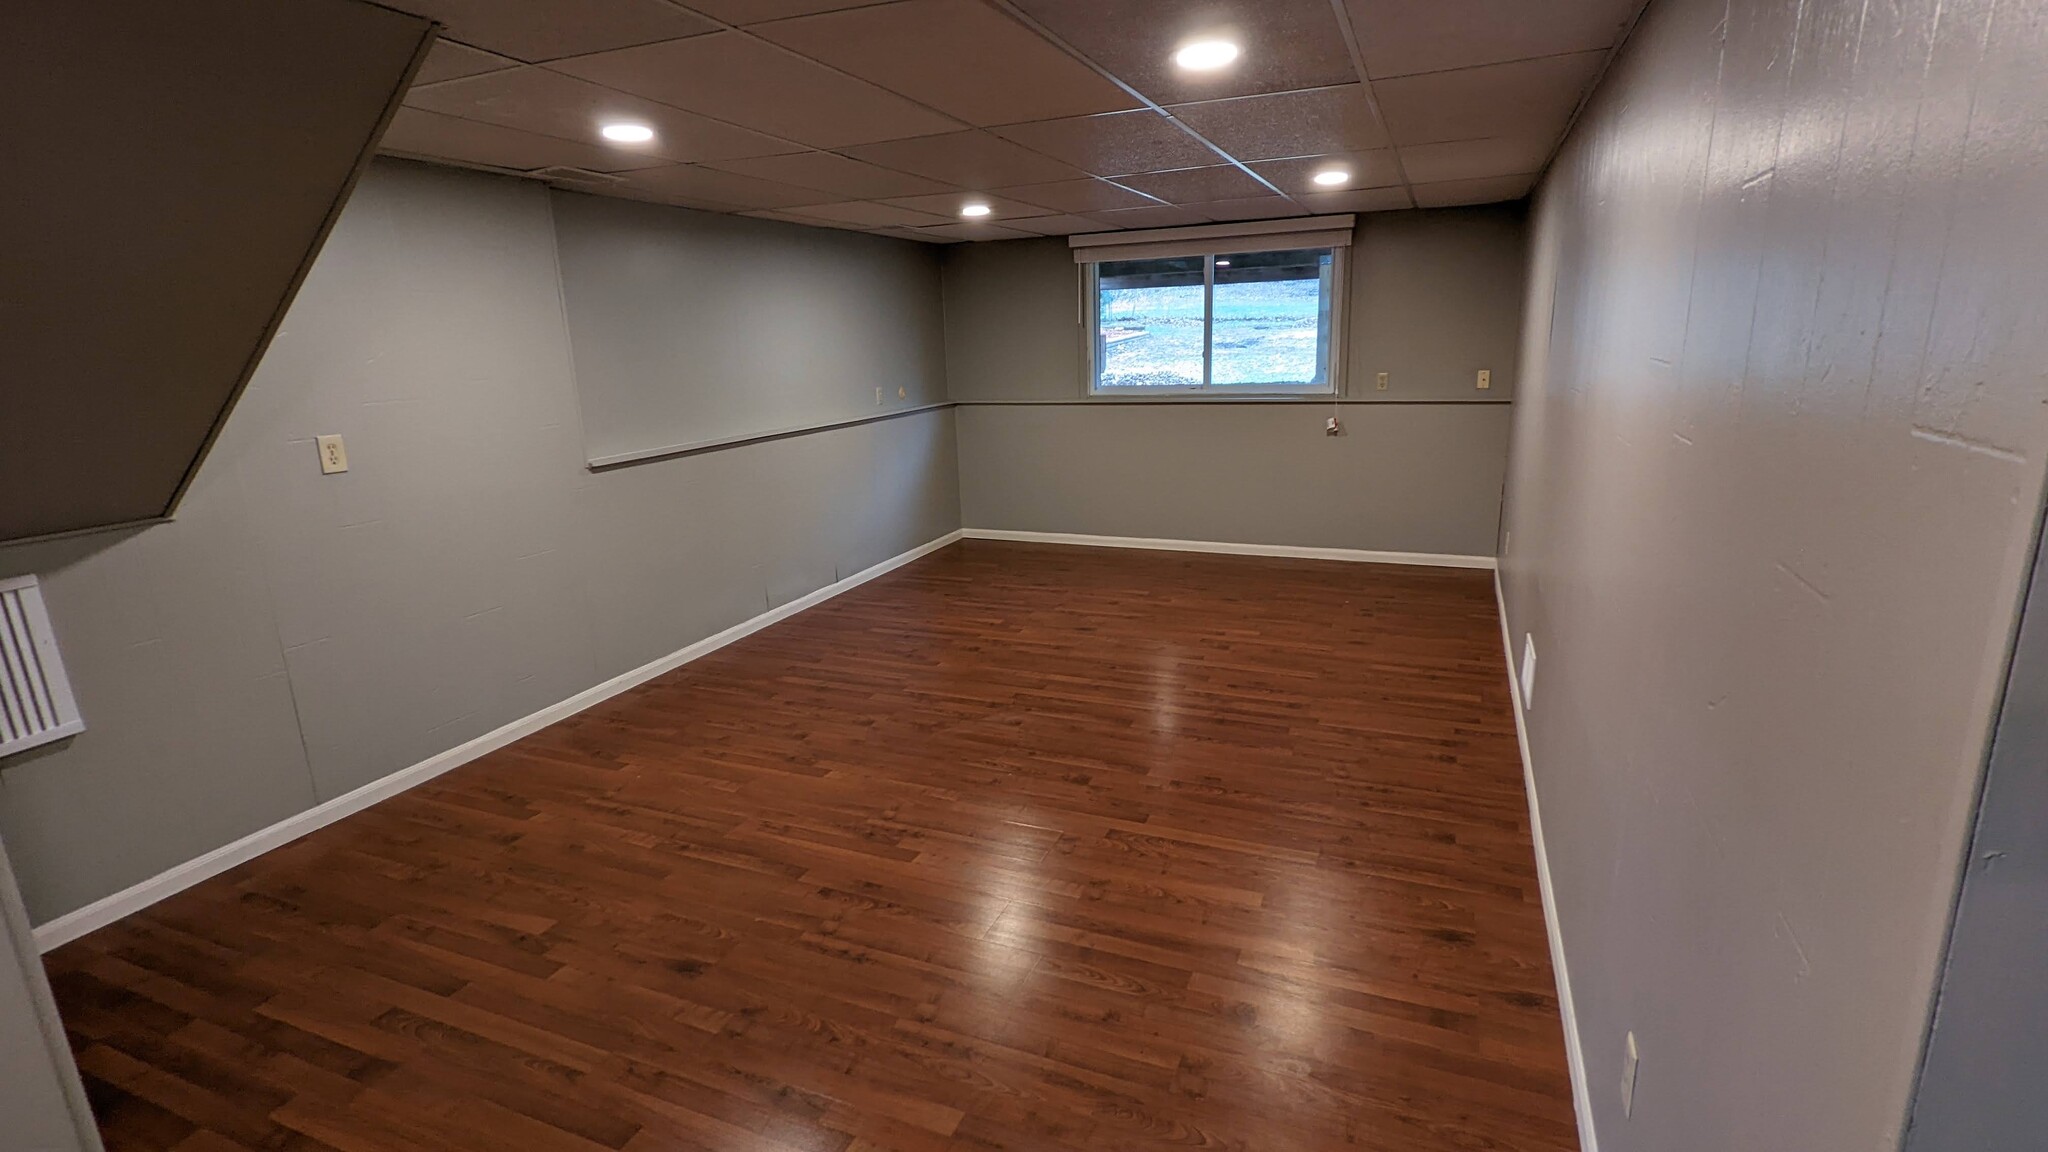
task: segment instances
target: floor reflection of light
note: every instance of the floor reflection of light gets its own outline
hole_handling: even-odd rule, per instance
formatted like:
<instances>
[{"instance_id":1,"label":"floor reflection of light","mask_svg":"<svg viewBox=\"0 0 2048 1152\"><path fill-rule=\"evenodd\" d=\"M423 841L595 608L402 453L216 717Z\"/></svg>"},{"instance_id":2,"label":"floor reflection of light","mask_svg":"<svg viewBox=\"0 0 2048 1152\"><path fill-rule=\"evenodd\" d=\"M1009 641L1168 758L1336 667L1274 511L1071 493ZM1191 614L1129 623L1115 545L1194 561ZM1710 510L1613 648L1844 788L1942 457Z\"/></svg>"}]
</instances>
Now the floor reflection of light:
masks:
<instances>
[{"instance_id":1,"label":"floor reflection of light","mask_svg":"<svg viewBox=\"0 0 2048 1152\"><path fill-rule=\"evenodd\" d=\"M1150 656L1147 680L1150 689L1153 727L1161 733L1173 733L1177 727L1177 714L1180 707L1183 662L1176 649L1169 647Z\"/></svg>"},{"instance_id":2,"label":"floor reflection of light","mask_svg":"<svg viewBox=\"0 0 2048 1152\"><path fill-rule=\"evenodd\" d=\"M973 923L985 926L974 939L969 976L984 990L1006 990L1018 984L1037 962L1037 952L1027 946L1031 919L1034 914L1033 898L1043 898L1052 880L1045 870L1060 832L1055 826L1023 817L1012 817L1009 823L1045 835L1047 843L1046 851L1033 862L993 852L978 861L963 866L958 882L973 895ZM1013 943L1022 934L1027 938L1024 944Z\"/></svg>"},{"instance_id":3,"label":"floor reflection of light","mask_svg":"<svg viewBox=\"0 0 2048 1152\"><path fill-rule=\"evenodd\" d=\"M1267 1001L1271 1012L1262 1012L1262 1021L1275 1046L1261 1049L1275 1065L1285 1064L1290 1058L1314 1055L1339 1039L1345 1027L1339 1013L1327 1010L1325 1002L1333 990L1316 978L1330 951L1331 933L1346 931L1350 925L1346 879L1342 874L1310 866L1291 868L1284 892L1266 907L1282 927L1272 968L1286 973L1286 988L1273 991ZM1275 1066L1269 1070L1278 1073L1286 1069Z\"/></svg>"}]
</instances>

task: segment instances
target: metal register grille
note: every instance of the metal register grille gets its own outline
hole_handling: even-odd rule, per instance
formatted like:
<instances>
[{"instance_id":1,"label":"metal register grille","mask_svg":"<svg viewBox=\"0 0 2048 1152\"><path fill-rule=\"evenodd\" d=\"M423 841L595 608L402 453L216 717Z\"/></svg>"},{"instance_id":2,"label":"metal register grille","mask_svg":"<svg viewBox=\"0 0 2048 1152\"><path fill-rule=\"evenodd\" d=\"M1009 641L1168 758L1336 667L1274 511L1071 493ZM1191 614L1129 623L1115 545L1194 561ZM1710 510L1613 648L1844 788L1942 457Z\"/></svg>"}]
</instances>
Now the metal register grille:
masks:
<instances>
[{"instance_id":1,"label":"metal register grille","mask_svg":"<svg viewBox=\"0 0 2048 1152\"><path fill-rule=\"evenodd\" d=\"M84 729L59 653L37 579L33 575L0 580L0 758L73 735Z\"/></svg>"}]
</instances>

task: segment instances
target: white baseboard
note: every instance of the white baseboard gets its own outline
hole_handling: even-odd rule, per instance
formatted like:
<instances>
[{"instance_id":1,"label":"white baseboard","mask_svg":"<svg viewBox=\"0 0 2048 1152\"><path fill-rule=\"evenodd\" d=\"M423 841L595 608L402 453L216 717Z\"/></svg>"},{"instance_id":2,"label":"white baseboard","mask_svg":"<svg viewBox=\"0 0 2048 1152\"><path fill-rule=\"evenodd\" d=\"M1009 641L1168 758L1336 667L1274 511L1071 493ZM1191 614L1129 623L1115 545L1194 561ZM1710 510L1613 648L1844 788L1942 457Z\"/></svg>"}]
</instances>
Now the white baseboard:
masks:
<instances>
[{"instance_id":1,"label":"white baseboard","mask_svg":"<svg viewBox=\"0 0 2048 1152\"><path fill-rule=\"evenodd\" d=\"M1511 691L1511 705L1522 766L1542 903L1556 984L1575 1110L1582 1152L1598 1152L1588 1081L1551 876L1524 713L1524 697L1515 658L1503 588L1497 570L1494 581L1503 642L1503 650Z\"/></svg>"},{"instance_id":2,"label":"white baseboard","mask_svg":"<svg viewBox=\"0 0 2048 1152\"><path fill-rule=\"evenodd\" d=\"M1195 552L1425 566L1482 569L1495 569L1496 561L1493 556L1361 550L1354 549L1130 537L970 528L963 530L964 538L1165 551Z\"/></svg>"},{"instance_id":3,"label":"white baseboard","mask_svg":"<svg viewBox=\"0 0 2048 1152\"><path fill-rule=\"evenodd\" d=\"M420 784L920 558L962 538L957 530L840 580L448 750L260 830L40 926L33 930L37 948L45 953L237 865Z\"/></svg>"}]
</instances>

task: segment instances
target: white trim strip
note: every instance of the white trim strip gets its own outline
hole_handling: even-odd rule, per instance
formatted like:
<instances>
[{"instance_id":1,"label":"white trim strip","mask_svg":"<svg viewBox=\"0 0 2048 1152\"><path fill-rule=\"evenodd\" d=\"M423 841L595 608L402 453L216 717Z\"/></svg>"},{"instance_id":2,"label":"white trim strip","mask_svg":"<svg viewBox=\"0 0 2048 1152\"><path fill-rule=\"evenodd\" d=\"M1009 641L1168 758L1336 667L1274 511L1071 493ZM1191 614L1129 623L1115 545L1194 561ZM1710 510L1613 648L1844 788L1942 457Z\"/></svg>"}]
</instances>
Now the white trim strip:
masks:
<instances>
[{"instance_id":1,"label":"white trim strip","mask_svg":"<svg viewBox=\"0 0 2048 1152\"><path fill-rule=\"evenodd\" d=\"M214 850L34 929L37 948L45 953L244 862L452 770L588 708L905 565L962 538L957 530L604 682L553 705Z\"/></svg>"},{"instance_id":2,"label":"white trim strip","mask_svg":"<svg viewBox=\"0 0 2048 1152\"><path fill-rule=\"evenodd\" d=\"M1341 249L1350 246L1352 234L1349 230L1324 230L1320 231L1291 231L1286 233L1174 242L1157 241L1078 249L1072 253L1078 265L1091 265L1108 261L1142 260L1300 249Z\"/></svg>"},{"instance_id":3,"label":"white trim strip","mask_svg":"<svg viewBox=\"0 0 2048 1152\"><path fill-rule=\"evenodd\" d=\"M1549 864L1524 713L1523 698L1501 580L1497 568L1494 581L1503 643L1503 651L1511 692L1511 705L1522 764L1540 892L1555 979L1582 1152L1599 1152L1583 1053Z\"/></svg>"},{"instance_id":4,"label":"white trim strip","mask_svg":"<svg viewBox=\"0 0 2048 1152\"><path fill-rule=\"evenodd\" d=\"M974 528L963 529L964 538L1099 547L1225 554L1474 569L1493 569L1497 562L1492 556L1365 550L1338 548L1112 536Z\"/></svg>"},{"instance_id":5,"label":"white trim strip","mask_svg":"<svg viewBox=\"0 0 2048 1152\"><path fill-rule=\"evenodd\" d=\"M595 457L587 460L587 467L594 472L626 465L676 457L847 428L956 407L953 401L940 401L813 424L798 425Z\"/></svg>"},{"instance_id":6,"label":"white trim strip","mask_svg":"<svg viewBox=\"0 0 2048 1152\"><path fill-rule=\"evenodd\" d=\"M1231 241L1242 238L1311 231L1342 231L1348 235L1355 228L1356 214L1341 214L1251 221L1236 223L1078 234L1069 236L1070 248L1077 250L1077 261L1087 262L1101 257L1078 255L1079 250L1112 246L1200 241Z\"/></svg>"}]
</instances>

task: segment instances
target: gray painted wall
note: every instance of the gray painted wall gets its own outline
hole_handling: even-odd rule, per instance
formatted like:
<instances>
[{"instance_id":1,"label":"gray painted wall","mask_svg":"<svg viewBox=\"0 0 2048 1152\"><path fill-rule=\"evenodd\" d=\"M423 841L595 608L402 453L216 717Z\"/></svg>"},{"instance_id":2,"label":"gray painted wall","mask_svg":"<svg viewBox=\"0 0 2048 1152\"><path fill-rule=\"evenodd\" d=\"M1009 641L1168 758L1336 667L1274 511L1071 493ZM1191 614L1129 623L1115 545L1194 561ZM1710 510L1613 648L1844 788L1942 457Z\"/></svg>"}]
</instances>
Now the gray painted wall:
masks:
<instances>
[{"instance_id":1,"label":"gray painted wall","mask_svg":"<svg viewBox=\"0 0 2048 1152\"><path fill-rule=\"evenodd\" d=\"M1525 213L1519 205L1362 215L1351 250L1344 438L1323 435L1330 400L1247 402L1188 399L1137 402L1088 400L1078 274L1064 239L966 245L947 251L944 281L948 388L959 409L963 517L969 527L1403 551L1493 554L1505 460L1506 400L1514 394L1526 237ZM1493 389L1476 390L1477 369L1492 369ZM1378 370L1391 373L1386 392L1373 387Z\"/></svg>"},{"instance_id":2,"label":"gray painted wall","mask_svg":"<svg viewBox=\"0 0 2048 1152\"><path fill-rule=\"evenodd\" d=\"M967 406L957 409L963 519L969 527L1279 545L1478 555L1493 554L1511 411L1506 405L1359 405L1344 408L1345 437L1327 437L1322 427L1332 408L1323 405L1175 403L1159 404Z\"/></svg>"},{"instance_id":3,"label":"gray painted wall","mask_svg":"<svg viewBox=\"0 0 2048 1152\"><path fill-rule=\"evenodd\" d=\"M876 415L946 400L938 249L933 245L556 191L552 196L561 274L588 451L592 459Z\"/></svg>"},{"instance_id":4,"label":"gray painted wall","mask_svg":"<svg viewBox=\"0 0 2048 1152\"><path fill-rule=\"evenodd\" d=\"M2040 545L1995 735L1907 1141L1909 1152L1978 1152L2039 1146L2048 1130L2048 1095L2039 1090L2048 1064L2048 886L2048 696L2048 538Z\"/></svg>"},{"instance_id":5,"label":"gray painted wall","mask_svg":"<svg viewBox=\"0 0 2048 1152\"><path fill-rule=\"evenodd\" d=\"M1513 399L1516 386L1528 239L1526 204L1362 214L1354 236L1347 356L1347 395L1361 400L1502 401ZM1491 390L1476 389L1476 372L1484 367L1492 372ZM1376 390L1375 373L1390 373L1388 390Z\"/></svg>"},{"instance_id":6,"label":"gray painted wall","mask_svg":"<svg viewBox=\"0 0 2048 1152\"><path fill-rule=\"evenodd\" d=\"M43 922L453 746L958 527L956 440L949 410L593 474L586 467L546 189L534 184L380 160L361 184L175 522L147 529L0 550L0 575L39 572L89 730L69 742L0 764L0 822L32 917ZM352 471L320 476L311 436L344 434ZM704 218L681 210L662 210L664 234Z\"/></svg>"},{"instance_id":7,"label":"gray painted wall","mask_svg":"<svg viewBox=\"0 0 2048 1152\"><path fill-rule=\"evenodd\" d=\"M1085 395L1085 356L1077 269L1065 238L1053 238L960 244L944 250L943 279L946 372L949 398L957 402L1004 400L1073 400Z\"/></svg>"},{"instance_id":8,"label":"gray painted wall","mask_svg":"<svg viewBox=\"0 0 2048 1152\"><path fill-rule=\"evenodd\" d=\"M1515 406L1503 574L1515 645L1533 634L1540 668L1528 717L1541 809L1602 1152L1895 1148L1900 1138L2048 458L2048 327L2039 322L2048 264L2039 236L2048 91L2041 7L1979 0L1656 0L1577 126L1536 200L1522 390ZM1632 1118L1623 1118L1619 1085L1627 1031L1643 1053Z\"/></svg>"}]
</instances>

